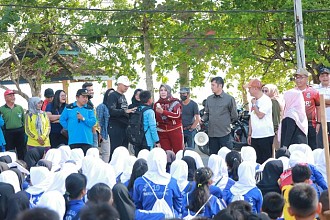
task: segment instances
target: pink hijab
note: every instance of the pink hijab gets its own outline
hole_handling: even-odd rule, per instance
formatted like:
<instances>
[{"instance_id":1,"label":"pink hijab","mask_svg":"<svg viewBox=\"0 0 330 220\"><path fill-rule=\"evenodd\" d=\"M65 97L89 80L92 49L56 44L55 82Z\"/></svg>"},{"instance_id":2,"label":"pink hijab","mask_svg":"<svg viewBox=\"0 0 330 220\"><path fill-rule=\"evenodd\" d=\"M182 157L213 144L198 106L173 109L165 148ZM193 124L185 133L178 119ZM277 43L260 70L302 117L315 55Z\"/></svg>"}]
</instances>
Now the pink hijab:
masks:
<instances>
[{"instance_id":1,"label":"pink hijab","mask_svg":"<svg viewBox=\"0 0 330 220\"><path fill-rule=\"evenodd\" d=\"M307 135L308 127L308 122L307 117L305 111L305 104L303 96L301 91L295 89L291 89L284 93L284 98L285 104L283 116L283 119L287 117L292 118L296 123L303 133Z\"/></svg>"}]
</instances>

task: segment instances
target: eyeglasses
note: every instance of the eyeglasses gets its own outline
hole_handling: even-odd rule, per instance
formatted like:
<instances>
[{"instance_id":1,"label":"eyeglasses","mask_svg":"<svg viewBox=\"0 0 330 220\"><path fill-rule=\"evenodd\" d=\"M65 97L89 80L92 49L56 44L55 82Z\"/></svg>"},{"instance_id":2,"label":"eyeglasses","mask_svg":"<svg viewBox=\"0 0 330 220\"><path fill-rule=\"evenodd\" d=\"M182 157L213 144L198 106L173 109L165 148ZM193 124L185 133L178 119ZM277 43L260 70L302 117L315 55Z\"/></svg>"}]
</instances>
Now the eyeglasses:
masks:
<instances>
[{"instance_id":1,"label":"eyeglasses","mask_svg":"<svg viewBox=\"0 0 330 220\"><path fill-rule=\"evenodd\" d=\"M268 90L264 89L262 89L263 94L264 93L268 93Z\"/></svg>"},{"instance_id":2,"label":"eyeglasses","mask_svg":"<svg viewBox=\"0 0 330 220\"><path fill-rule=\"evenodd\" d=\"M308 77L304 76L295 76L294 79L297 80L301 80Z\"/></svg>"}]
</instances>

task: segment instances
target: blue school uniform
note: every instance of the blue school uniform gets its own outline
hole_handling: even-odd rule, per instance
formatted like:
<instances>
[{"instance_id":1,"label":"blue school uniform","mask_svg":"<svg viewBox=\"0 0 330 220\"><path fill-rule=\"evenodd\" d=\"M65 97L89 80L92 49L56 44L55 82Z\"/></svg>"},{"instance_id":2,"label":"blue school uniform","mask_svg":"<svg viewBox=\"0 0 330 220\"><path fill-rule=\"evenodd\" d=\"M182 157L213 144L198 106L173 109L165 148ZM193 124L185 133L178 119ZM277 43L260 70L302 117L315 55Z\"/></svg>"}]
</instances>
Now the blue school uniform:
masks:
<instances>
[{"instance_id":1,"label":"blue school uniform","mask_svg":"<svg viewBox=\"0 0 330 220\"><path fill-rule=\"evenodd\" d=\"M215 196L215 197L219 199L223 199L223 196L222 191L219 187L212 185L210 185L209 188L211 194ZM196 181L192 182L192 186L190 191L188 192L192 192L196 187L196 182L194 182Z\"/></svg>"},{"instance_id":2,"label":"blue school uniform","mask_svg":"<svg viewBox=\"0 0 330 220\"><path fill-rule=\"evenodd\" d=\"M151 189L144 179L146 179L153 189L155 193L160 200L164 195L165 185L159 185L154 183L148 179L144 177L140 177L135 180L134 185L133 196L133 200L136 206L136 209L147 210L152 210L153 206L156 201L156 199ZM182 201L182 196L176 181L174 178L171 178L167 186L166 194L164 198L169 206L174 212L175 216L178 216L181 211Z\"/></svg>"},{"instance_id":3,"label":"blue school uniform","mask_svg":"<svg viewBox=\"0 0 330 220\"><path fill-rule=\"evenodd\" d=\"M247 201L252 207L252 212L255 213L260 213L263 200L262 194L260 190L256 187L255 187L249 191L244 195L243 196L245 201ZM227 204L229 204L231 203L234 196L230 190L229 189L227 196L225 200Z\"/></svg>"},{"instance_id":4,"label":"blue school uniform","mask_svg":"<svg viewBox=\"0 0 330 220\"><path fill-rule=\"evenodd\" d=\"M226 198L229 190L230 190L230 189L235 183L235 181L233 179L229 178L228 179L227 183L225 187L222 191L222 198ZM217 187L219 186L215 185L213 185Z\"/></svg>"},{"instance_id":5,"label":"blue school uniform","mask_svg":"<svg viewBox=\"0 0 330 220\"><path fill-rule=\"evenodd\" d=\"M161 213L152 213L148 211L142 210L137 209L135 212L135 220L156 220L165 219L165 214Z\"/></svg>"},{"instance_id":6,"label":"blue school uniform","mask_svg":"<svg viewBox=\"0 0 330 220\"><path fill-rule=\"evenodd\" d=\"M3 125L4 127L4 121L1 115L0 116L0 151L3 152L5 151L5 146L6 144L2 129L1 128Z\"/></svg>"},{"instance_id":7,"label":"blue school uniform","mask_svg":"<svg viewBox=\"0 0 330 220\"><path fill-rule=\"evenodd\" d=\"M203 209L201 210L197 216L205 217L209 218L213 218L213 216L214 216L224 208L220 202L218 198L217 198L213 195L212 194L210 199ZM182 207L182 218L186 217L188 214L188 210L187 206L189 205L187 202L187 196L189 200L189 204L191 202L192 192L191 192L187 194L186 195L183 200ZM190 215L194 216L196 213L190 210Z\"/></svg>"},{"instance_id":8,"label":"blue school uniform","mask_svg":"<svg viewBox=\"0 0 330 220\"><path fill-rule=\"evenodd\" d=\"M83 207L85 203L84 204L83 200L72 200L68 202L67 209L65 215L63 219L66 220L70 220L79 219L79 215L80 211Z\"/></svg>"},{"instance_id":9,"label":"blue school uniform","mask_svg":"<svg viewBox=\"0 0 330 220\"><path fill-rule=\"evenodd\" d=\"M42 192L38 194L31 194L27 192L26 193L30 203L30 208L34 208L37 204L38 203L40 198L44 192Z\"/></svg>"}]
</instances>

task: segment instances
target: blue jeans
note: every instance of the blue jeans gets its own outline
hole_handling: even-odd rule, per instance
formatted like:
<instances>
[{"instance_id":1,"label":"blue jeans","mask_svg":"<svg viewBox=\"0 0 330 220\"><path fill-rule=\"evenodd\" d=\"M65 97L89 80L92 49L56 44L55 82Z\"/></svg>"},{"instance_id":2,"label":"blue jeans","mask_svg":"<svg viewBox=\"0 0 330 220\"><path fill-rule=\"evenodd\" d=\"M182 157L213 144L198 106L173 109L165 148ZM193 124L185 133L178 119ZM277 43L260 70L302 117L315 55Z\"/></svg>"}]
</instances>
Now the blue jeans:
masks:
<instances>
[{"instance_id":1,"label":"blue jeans","mask_svg":"<svg viewBox=\"0 0 330 220\"><path fill-rule=\"evenodd\" d=\"M191 130L193 131L185 130L183 131L184 137L184 143L185 147L192 149L196 148L195 147L194 138L196 133L196 129Z\"/></svg>"}]
</instances>

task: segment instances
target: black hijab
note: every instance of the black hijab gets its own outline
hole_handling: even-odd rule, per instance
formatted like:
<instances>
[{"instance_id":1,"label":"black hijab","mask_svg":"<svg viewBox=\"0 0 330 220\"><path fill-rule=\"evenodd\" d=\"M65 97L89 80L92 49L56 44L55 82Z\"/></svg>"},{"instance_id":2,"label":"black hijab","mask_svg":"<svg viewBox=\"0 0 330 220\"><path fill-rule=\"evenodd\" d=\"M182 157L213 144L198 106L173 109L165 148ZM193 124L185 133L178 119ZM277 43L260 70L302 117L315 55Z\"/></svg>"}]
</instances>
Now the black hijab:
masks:
<instances>
[{"instance_id":1,"label":"black hijab","mask_svg":"<svg viewBox=\"0 0 330 220\"><path fill-rule=\"evenodd\" d=\"M23 185L25 177L24 176L20 170L16 167L13 167L9 169L13 171L17 174L18 177L21 190L23 190Z\"/></svg>"},{"instance_id":2,"label":"black hijab","mask_svg":"<svg viewBox=\"0 0 330 220\"><path fill-rule=\"evenodd\" d=\"M24 158L24 160L27 164L28 171L30 168L36 165L39 160L43 158L45 150L43 147L37 147L39 148L34 148L28 151L27 152Z\"/></svg>"},{"instance_id":3,"label":"black hijab","mask_svg":"<svg viewBox=\"0 0 330 220\"><path fill-rule=\"evenodd\" d=\"M114 203L120 215L120 219L130 220L134 220L135 218L135 212L136 208L134 204L130 198L127 187L121 183L117 183L113 188L112 190L114 198Z\"/></svg>"},{"instance_id":4,"label":"black hijab","mask_svg":"<svg viewBox=\"0 0 330 220\"><path fill-rule=\"evenodd\" d=\"M4 171L9 170L9 168L7 164L8 163L2 162L0 162L0 173L2 173Z\"/></svg>"},{"instance_id":5,"label":"black hijab","mask_svg":"<svg viewBox=\"0 0 330 220\"><path fill-rule=\"evenodd\" d=\"M290 151L286 148L283 147L283 148L278 149L275 154L275 158L278 159L278 158L283 156L289 158L290 158Z\"/></svg>"},{"instance_id":6,"label":"black hijab","mask_svg":"<svg viewBox=\"0 0 330 220\"><path fill-rule=\"evenodd\" d=\"M52 162L48 160L44 159L42 159L38 161L37 166L42 166L48 168L49 171L51 171L52 167Z\"/></svg>"},{"instance_id":7,"label":"black hijab","mask_svg":"<svg viewBox=\"0 0 330 220\"><path fill-rule=\"evenodd\" d=\"M16 219L17 216L23 211L29 209L29 200L25 191L20 191L15 194L11 195L8 200L8 202L7 215L6 220L11 220Z\"/></svg>"},{"instance_id":8,"label":"black hijab","mask_svg":"<svg viewBox=\"0 0 330 220\"><path fill-rule=\"evenodd\" d=\"M166 150L167 159L166 172L169 173L170 173L170 168L172 163L176 158L176 156L173 151L169 150Z\"/></svg>"},{"instance_id":9,"label":"black hijab","mask_svg":"<svg viewBox=\"0 0 330 220\"><path fill-rule=\"evenodd\" d=\"M278 184L278 180L283 172L283 164L281 160L273 160L268 162L267 162L262 173L262 177L261 181L257 184L257 186L261 191L263 195L264 195L269 192L277 192L281 194L281 191Z\"/></svg>"},{"instance_id":10,"label":"black hijab","mask_svg":"<svg viewBox=\"0 0 330 220\"><path fill-rule=\"evenodd\" d=\"M195 172L197 169L196 163L194 159L195 158L193 158L189 156L185 156L181 159L183 160L187 163L188 167L188 181L194 181L194 176Z\"/></svg>"},{"instance_id":11,"label":"black hijab","mask_svg":"<svg viewBox=\"0 0 330 220\"><path fill-rule=\"evenodd\" d=\"M7 207L9 207L8 200L10 196L15 194L13 186L10 184L2 182L0 182L0 219L5 219L7 214Z\"/></svg>"},{"instance_id":12,"label":"black hijab","mask_svg":"<svg viewBox=\"0 0 330 220\"><path fill-rule=\"evenodd\" d=\"M6 155L5 156L1 156L0 158L0 162L3 162L7 164L12 162L12 160L10 156Z\"/></svg>"},{"instance_id":13,"label":"black hijab","mask_svg":"<svg viewBox=\"0 0 330 220\"><path fill-rule=\"evenodd\" d=\"M142 89L136 89L134 92L134 93L131 100L132 101L132 105L131 103L128 108L130 109L135 107L139 107L141 104L142 103L135 98L135 97L137 93L142 91Z\"/></svg>"}]
</instances>

